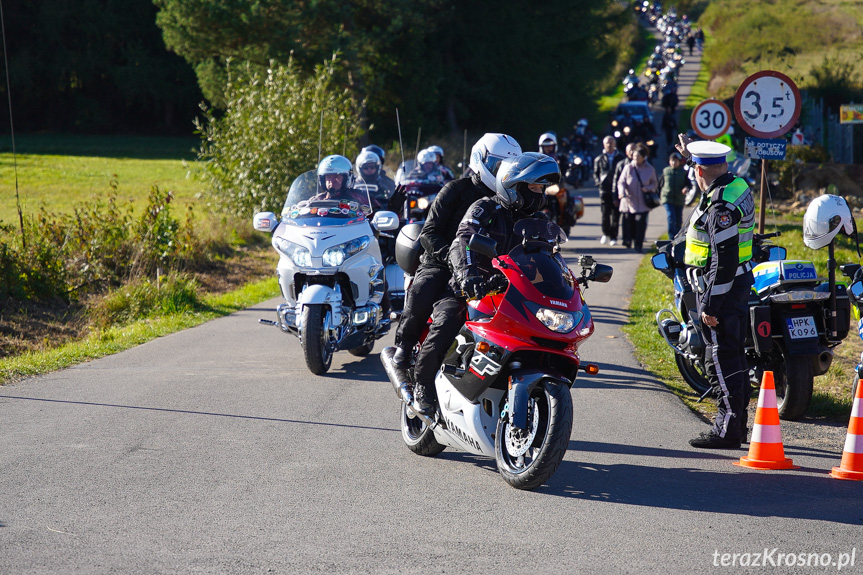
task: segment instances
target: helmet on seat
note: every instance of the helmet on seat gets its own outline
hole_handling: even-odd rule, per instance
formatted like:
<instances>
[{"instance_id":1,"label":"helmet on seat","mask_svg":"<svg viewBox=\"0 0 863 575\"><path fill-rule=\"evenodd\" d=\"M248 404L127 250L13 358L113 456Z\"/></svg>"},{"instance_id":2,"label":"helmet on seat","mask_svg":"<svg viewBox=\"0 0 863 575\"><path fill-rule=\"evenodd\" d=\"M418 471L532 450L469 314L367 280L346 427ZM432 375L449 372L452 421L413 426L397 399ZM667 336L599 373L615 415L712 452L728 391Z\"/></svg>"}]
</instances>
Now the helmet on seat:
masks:
<instances>
[{"instance_id":1,"label":"helmet on seat","mask_svg":"<svg viewBox=\"0 0 863 575\"><path fill-rule=\"evenodd\" d=\"M535 193L527 187L532 184L537 184L545 186L560 182L560 173L557 161L544 154L533 152L527 152L515 159L504 163L497 174L495 190L498 202L504 207L521 211L535 211L543 207L545 198L544 193Z\"/></svg>"},{"instance_id":2,"label":"helmet on seat","mask_svg":"<svg viewBox=\"0 0 863 575\"><path fill-rule=\"evenodd\" d=\"M813 249L818 249L830 244L841 229L845 234L854 237L856 230L856 226L850 210L843 197L827 194L814 199L808 206L804 217L803 228L803 239L806 246Z\"/></svg>"},{"instance_id":3,"label":"helmet on seat","mask_svg":"<svg viewBox=\"0 0 863 575\"><path fill-rule=\"evenodd\" d=\"M498 133L487 133L476 142L471 151L469 166L470 170L479 175L482 181L490 190L495 191L495 178L503 160L518 158L522 151L520 145L510 136Z\"/></svg>"},{"instance_id":4,"label":"helmet on seat","mask_svg":"<svg viewBox=\"0 0 863 575\"><path fill-rule=\"evenodd\" d=\"M325 177L328 175L343 175L342 188L345 189L352 186L352 166L350 160L343 156L339 155L331 155L322 159L318 167L317 172L321 189L326 190L326 184Z\"/></svg>"}]
</instances>

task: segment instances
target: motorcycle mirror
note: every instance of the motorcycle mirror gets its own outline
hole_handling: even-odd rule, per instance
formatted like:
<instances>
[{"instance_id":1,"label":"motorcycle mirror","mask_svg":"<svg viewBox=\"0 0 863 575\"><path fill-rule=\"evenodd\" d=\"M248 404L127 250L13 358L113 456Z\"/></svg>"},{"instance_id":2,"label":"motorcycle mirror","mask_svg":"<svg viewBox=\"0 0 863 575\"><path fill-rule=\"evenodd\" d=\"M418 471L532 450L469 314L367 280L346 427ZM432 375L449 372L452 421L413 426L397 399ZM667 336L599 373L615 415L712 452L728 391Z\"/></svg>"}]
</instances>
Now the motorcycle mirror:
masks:
<instances>
[{"instance_id":1,"label":"motorcycle mirror","mask_svg":"<svg viewBox=\"0 0 863 575\"><path fill-rule=\"evenodd\" d=\"M651 262L654 268L659 271L669 271L671 267L667 254L663 253L658 253L651 258Z\"/></svg>"},{"instance_id":2,"label":"motorcycle mirror","mask_svg":"<svg viewBox=\"0 0 863 575\"><path fill-rule=\"evenodd\" d=\"M272 232L278 225L281 222L273 212L263 212L261 213L257 213L254 217L253 224L254 230L265 232Z\"/></svg>"},{"instance_id":3,"label":"motorcycle mirror","mask_svg":"<svg viewBox=\"0 0 863 575\"><path fill-rule=\"evenodd\" d=\"M372 219L372 224L378 231L390 231L398 229L399 225L399 217L395 212L389 211L380 211L375 213Z\"/></svg>"},{"instance_id":4,"label":"motorcycle mirror","mask_svg":"<svg viewBox=\"0 0 863 575\"><path fill-rule=\"evenodd\" d=\"M855 303L863 301L863 281L859 280L852 282L848 290Z\"/></svg>"},{"instance_id":5,"label":"motorcycle mirror","mask_svg":"<svg viewBox=\"0 0 863 575\"><path fill-rule=\"evenodd\" d=\"M591 275L590 280L596 282L605 283L609 282L613 274L613 269L611 266L602 264L596 264L594 269Z\"/></svg>"},{"instance_id":6,"label":"motorcycle mirror","mask_svg":"<svg viewBox=\"0 0 863 575\"><path fill-rule=\"evenodd\" d=\"M472 251L489 258L493 258L497 256L497 242L489 237L478 234L473 234L468 243L468 248Z\"/></svg>"},{"instance_id":7,"label":"motorcycle mirror","mask_svg":"<svg viewBox=\"0 0 863 575\"><path fill-rule=\"evenodd\" d=\"M787 251L784 247L774 246L770 246L768 253L768 261L780 261L786 259Z\"/></svg>"}]
</instances>

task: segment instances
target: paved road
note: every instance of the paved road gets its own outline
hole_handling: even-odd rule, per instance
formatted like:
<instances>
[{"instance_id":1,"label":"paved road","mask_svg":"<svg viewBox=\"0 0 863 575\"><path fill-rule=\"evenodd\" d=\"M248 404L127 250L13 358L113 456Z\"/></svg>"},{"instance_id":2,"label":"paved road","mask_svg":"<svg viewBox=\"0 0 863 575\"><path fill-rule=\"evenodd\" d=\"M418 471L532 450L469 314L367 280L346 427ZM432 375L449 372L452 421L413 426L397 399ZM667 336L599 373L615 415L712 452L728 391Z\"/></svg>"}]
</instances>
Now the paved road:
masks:
<instances>
[{"instance_id":1,"label":"paved road","mask_svg":"<svg viewBox=\"0 0 863 575\"><path fill-rule=\"evenodd\" d=\"M575 421L567 457L548 484L533 492L518 492L501 481L491 460L447 450L433 460L415 456L403 445L398 429L397 402L375 353L363 360L340 352L328 376L315 378L305 369L298 341L257 323L258 317L271 317L276 300L104 359L0 388L0 573L494 573L516 571L559 573L702 573L722 561L722 553L762 553L766 547L774 564L779 553L851 553L861 538L860 484L829 479L827 471L840 460L842 445L818 449L785 445L800 470L761 473L732 465L744 451L697 452L686 441L707 426L639 366L620 331L640 256L621 247L599 246L597 193L586 189L587 213L575 229L566 255L589 253L616 269L611 283L590 288L585 295L599 327L583 348L583 358L601 364L600 375L582 378L573 390ZM649 240L663 232L664 216L659 210L650 215ZM862 548L851 572L863 562Z\"/></svg>"},{"instance_id":2,"label":"paved road","mask_svg":"<svg viewBox=\"0 0 863 575\"><path fill-rule=\"evenodd\" d=\"M601 374L581 379L573 391L575 422L568 454L556 475L537 492L517 492L498 478L493 461L448 450L432 460L415 456L403 445L397 426L397 403L375 353L363 360L341 352L327 377L313 377L305 368L297 341L255 321L270 316L276 300L98 361L0 388L0 572L5 573L331 573L489 573L516 568L540 572L644 573L697 572L709 569L717 552L757 552L776 547L782 552L850 553L858 541L863 514L858 504L861 484L830 479L825 473L840 460L842 445L826 450L785 448L801 469L767 473L731 465L743 452L696 452L685 442L706 425L639 367L620 331L639 256L623 247L600 246L596 191L587 191L587 216L575 229L569 255L588 252L616 269L613 281L585 293L599 328L583 349L583 358L601 364ZM648 237L662 233L662 218L653 213Z\"/></svg>"}]
</instances>

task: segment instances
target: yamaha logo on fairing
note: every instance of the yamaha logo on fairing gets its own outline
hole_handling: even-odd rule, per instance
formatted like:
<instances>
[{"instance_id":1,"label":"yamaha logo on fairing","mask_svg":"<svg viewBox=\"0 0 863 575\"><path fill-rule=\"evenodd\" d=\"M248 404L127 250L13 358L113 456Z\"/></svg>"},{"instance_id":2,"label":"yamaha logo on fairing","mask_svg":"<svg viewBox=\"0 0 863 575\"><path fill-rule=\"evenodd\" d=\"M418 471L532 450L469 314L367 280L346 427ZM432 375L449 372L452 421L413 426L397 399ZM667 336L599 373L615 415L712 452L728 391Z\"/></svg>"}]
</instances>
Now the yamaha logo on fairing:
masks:
<instances>
[{"instance_id":1,"label":"yamaha logo on fairing","mask_svg":"<svg viewBox=\"0 0 863 575\"><path fill-rule=\"evenodd\" d=\"M557 305L562 307L566 307L568 305L564 302L558 301L559 300L554 300L550 299L549 302L554 305Z\"/></svg>"},{"instance_id":2,"label":"yamaha logo on fairing","mask_svg":"<svg viewBox=\"0 0 863 575\"><path fill-rule=\"evenodd\" d=\"M465 432L448 418L444 417L449 433L477 450L481 451L481 446L476 440Z\"/></svg>"}]
</instances>

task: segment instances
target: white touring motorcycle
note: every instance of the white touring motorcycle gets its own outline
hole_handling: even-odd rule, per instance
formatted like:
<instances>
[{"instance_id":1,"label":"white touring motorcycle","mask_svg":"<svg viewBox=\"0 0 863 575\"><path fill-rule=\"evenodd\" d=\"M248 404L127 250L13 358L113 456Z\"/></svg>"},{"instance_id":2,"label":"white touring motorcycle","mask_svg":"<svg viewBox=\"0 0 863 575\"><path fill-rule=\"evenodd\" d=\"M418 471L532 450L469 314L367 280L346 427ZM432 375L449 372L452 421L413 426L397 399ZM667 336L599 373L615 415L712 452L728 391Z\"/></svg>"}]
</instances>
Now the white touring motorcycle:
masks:
<instances>
[{"instance_id":1,"label":"white touring motorcycle","mask_svg":"<svg viewBox=\"0 0 863 575\"><path fill-rule=\"evenodd\" d=\"M365 190L350 189L338 197L326 199L319 186L316 171L312 170L296 178L292 184L280 218L270 211L254 215L254 229L273 233L272 244L280 256L277 271L281 293L286 302L276 308L277 321L259 320L299 337L307 366L317 376L329 370L335 350L346 350L357 356L369 355L376 340L386 334L390 328L389 310L385 310L386 274L375 230L390 231L398 228L399 218L394 212L380 211L372 216L371 202Z\"/></svg>"}]
</instances>

